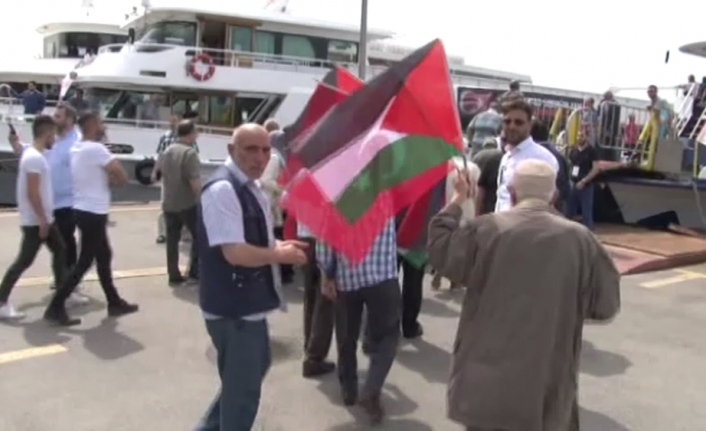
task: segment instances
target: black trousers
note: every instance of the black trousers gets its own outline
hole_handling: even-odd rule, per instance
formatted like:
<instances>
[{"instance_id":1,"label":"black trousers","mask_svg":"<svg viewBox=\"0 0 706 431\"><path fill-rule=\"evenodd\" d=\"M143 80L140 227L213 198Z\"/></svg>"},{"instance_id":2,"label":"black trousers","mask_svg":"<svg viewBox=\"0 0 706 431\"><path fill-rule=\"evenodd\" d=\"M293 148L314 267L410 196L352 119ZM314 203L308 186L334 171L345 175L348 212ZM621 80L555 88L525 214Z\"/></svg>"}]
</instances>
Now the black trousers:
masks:
<instances>
[{"instance_id":1,"label":"black trousers","mask_svg":"<svg viewBox=\"0 0 706 431\"><path fill-rule=\"evenodd\" d=\"M63 240L65 248L65 264L68 270L76 264L77 258L77 244L75 236L76 230L76 220L73 208L61 208L54 210L53 215L54 213L55 224Z\"/></svg>"},{"instance_id":2,"label":"black trousers","mask_svg":"<svg viewBox=\"0 0 706 431\"><path fill-rule=\"evenodd\" d=\"M67 275L54 295L50 307L60 308L64 307L65 301L73 292L95 261L99 281L109 304L119 303L120 298L113 281L111 264L112 260L112 251L107 232L108 214L97 214L79 210L75 210L77 226L80 233L80 252L76 264Z\"/></svg>"},{"instance_id":3,"label":"black trousers","mask_svg":"<svg viewBox=\"0 0 706 431\"><path fill-rule=\"evenodd\" d=\"M321 293L321 272L317 265L315 257L315 239L302 239L309 244L309 262L303 267L304 289L303 313L304 321L304 347L307 360L318 362L324 361L328 355L332 341L334 326L334 303Z\"/></svg>"},{"instance_id":4,"label":"black trousers","mask_svg":"<svg viewBox=\"0 0 706 431\"><path fill-rule=\"evenodd\" d=\"M403 335L407 336L416 332L418 325L418 318L420 313L423 296L423 281L425 273L423 268L417 268L399 256L398 263L402 270L402 316L401 323Z\"/></svg>"},{"instance_id":5,"label":"black trousers","mask_svg":"<svg viewBox=\"0 0 706 431\"><path fill-rule=\"evenodd\" d=\"M60 284L64 277L66 270L64 244L60 233L56 226L52 225L49 230L47 238L43 240L40 238L38 226L22 226L22 236L19 253L8 269L0 283L0 303L7 302L15 285L24 272L31 266L37 255L42 244L46 245L52 254L52 269L55 283Z\"/></svg>"},{"instance_id":6,"label":"black trousers","mask_svg":"<svg viewBox=\"0 0 706 431\"><path fill-rule=\"evenodd\" d=\"M190 254L190 264L188 272L188 276L192 278L198 278L198 266L197 237L196 228L198 213L197 205L192 207L178 212L164 212L165 227L166 233L166 254L168 278L173 281L183 278L179 268L179 246L184 226L187 228L192 237Z\"/></svg>"}]
</instances>

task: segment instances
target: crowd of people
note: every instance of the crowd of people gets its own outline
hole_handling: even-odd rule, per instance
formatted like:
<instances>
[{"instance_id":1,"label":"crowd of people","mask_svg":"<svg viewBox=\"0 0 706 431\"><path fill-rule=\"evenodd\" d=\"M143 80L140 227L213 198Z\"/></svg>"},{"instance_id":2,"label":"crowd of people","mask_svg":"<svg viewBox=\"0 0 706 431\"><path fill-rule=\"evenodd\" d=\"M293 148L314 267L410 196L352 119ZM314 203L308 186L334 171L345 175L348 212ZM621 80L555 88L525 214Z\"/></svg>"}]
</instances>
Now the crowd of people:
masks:
<instances>
[{"instance_id":1,"label":"crowd of people","mask_svg":"<svg viewBox=\"0 0 706 431\"><path fill-rule=\"evenodd\" d=\"M277 205L281 189L275 180L287 161L277 142L283 136L276 122L240 125L232 134L225 161L210 178L202 180L196 144L198 133L194 119L176 119L162 148L152 177L161 179L168 283L176 288L197 283L200 305L208 334L216 350L220 389L196 430L251 430L259 407L262 384L271 362L267 315L287 308L282 286L292 278L292 265L301 268L304 286L304 344L303 378L315 378L336 371L344 405L360 405L373 424L383 421L382 389L395 359L400 337L412 339L424 336L419 317L426 269L408 263L398 248L396 219L392 216L361 263L354 265L301 224L297 225L296 239L283 239L285 215ZM593 165L578 156L561 161L545 143L544 132L532 123L532 107L520 97L512 97L496 108L501 120L497 135L483 141L496 147L479 150L474 163L455 160L448 181L448 203L428 226L428 267L436 272L436 285L442 277L466 291L453 350L448 396L449 417L473 431L540 431L578 429L577 375L584 319L609 320L620 310L619 275L608 253L589 229L564 217L556 209L567 180L572 190L588 189ZM22 316L9 303L11 289L45 243L51 251L57 289L43 317L51 324L69 326L81 323L67 313L66 304L94 260L111 317L137 312L139 307L122 299L113 282L111 270L112 253L107 229L110 187L128 179L119 162L102 143L105 131L101 118L91 112L78 117L70 105L59 105L53 117L38 115L33 124L33 144L23 145L16 134L9 138L20 158L17 198L23 236L19 254L0 284L0 319L15 319ZM184 226L192 235L190 270L182 275L178 265L178 244ZM360 387L356 352L362 333L362 349L371 361ZM328 360L334 332L336 336L337 363ZM81 234L77 257L74 234L77 225Z\"/></svg>"}]
</instances>

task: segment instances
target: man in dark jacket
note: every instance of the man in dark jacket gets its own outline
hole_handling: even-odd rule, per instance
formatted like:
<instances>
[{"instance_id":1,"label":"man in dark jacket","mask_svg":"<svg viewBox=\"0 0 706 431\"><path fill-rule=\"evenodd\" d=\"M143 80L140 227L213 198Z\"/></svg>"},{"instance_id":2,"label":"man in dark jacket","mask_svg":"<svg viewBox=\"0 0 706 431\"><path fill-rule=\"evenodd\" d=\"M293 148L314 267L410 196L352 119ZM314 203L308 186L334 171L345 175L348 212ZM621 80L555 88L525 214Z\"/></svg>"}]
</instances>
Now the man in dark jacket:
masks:
<instances>
[{"instance_id":1,"label":"man in dark jacket","mask_svg":"<svg viewBox=\"0 0 706 431\"><path fill-rule=\"evenodd\" d=\"M559 169L556 180L556 188L558 193L558 197L555 201L555 207L559 212L564 213L565 203L568 197L570 190L570 184L568 163L566 159L557 149L554 144L549 141L549 129L540 121L534 121L530 132L533 140L544 147L552 153L555 157L559 166Z\"/></svg>"}]
</instances>

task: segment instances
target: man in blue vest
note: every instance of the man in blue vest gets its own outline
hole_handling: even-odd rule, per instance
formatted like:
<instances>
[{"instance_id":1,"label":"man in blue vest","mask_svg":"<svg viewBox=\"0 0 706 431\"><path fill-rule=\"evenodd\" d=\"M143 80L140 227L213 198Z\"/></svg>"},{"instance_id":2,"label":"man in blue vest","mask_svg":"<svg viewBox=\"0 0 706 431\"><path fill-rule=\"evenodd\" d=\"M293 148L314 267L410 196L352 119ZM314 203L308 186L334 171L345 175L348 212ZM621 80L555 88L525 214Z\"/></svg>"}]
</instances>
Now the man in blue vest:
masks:
<instances>
[{"instance_id":1,"label":"man in blue vest","mask_svg":"<svg viewBox=\"0 0 706 431\"><path fill-rule=\"evenodd\" d=\"M200 255L200 304L206 323L207 330L217 351L221 390L196 429L198 431L247 431L251 429L258 411L262 381L270 365L269 337L266 316L277 309L285 309L278 269L279 264L303 264L307 262L306 244L298 241L275 241L272 219L267 197L262 193L257 182L270 159L271 146L268 131L256 124L246 124L236 129L228 146L229 158L202 187L197 243Z\"/></svg>"}]
</instances>

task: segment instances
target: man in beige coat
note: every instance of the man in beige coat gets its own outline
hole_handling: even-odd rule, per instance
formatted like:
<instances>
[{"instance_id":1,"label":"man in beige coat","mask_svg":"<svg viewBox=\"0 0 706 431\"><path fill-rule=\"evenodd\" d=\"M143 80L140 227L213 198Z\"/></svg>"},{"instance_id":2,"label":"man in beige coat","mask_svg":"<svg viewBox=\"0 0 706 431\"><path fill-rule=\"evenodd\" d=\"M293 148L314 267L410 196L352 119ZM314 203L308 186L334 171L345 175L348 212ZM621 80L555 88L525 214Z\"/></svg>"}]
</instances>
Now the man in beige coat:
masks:
<instances>
[{"instance_id":1,"label":"man in beige coat","mask_svg":"<svg viewBox=\"0 0 706 431\"><path fill-rule=\"evenodd\" d=\"M429 261L444 277L467 287L454 346L448 394L448 414L451 419L465 425L468 431L578 431L577 382L584 319L610 320L620 309L619 275L610 257L595 236L580 224L562 218L551 206L555 190L555 171L547 162L531 159L518 163L513 179L508 186L513 206L509 211L484 215L460 226L461 204L472 197L475 187L462 175L458 175L452 202L431 221L429 237Z\"/></svg>"}]
</instances>

